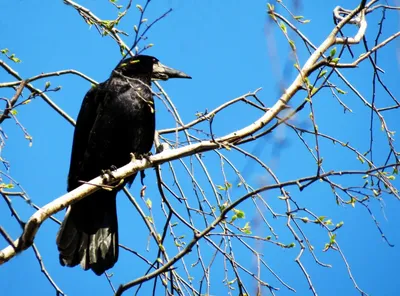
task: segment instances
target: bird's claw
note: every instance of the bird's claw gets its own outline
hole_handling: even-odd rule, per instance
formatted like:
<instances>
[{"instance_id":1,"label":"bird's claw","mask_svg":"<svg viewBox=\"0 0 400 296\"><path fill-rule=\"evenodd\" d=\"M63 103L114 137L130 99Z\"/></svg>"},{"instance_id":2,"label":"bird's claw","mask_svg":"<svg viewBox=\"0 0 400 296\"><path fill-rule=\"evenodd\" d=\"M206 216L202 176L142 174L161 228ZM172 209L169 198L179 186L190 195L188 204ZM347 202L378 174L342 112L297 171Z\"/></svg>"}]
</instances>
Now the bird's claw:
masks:
<instances>
[{"instance_id":1,"label":"bird's claw","mask_svg":"<svg viewBox=\"0 0 400 296\"><path fill-rule=\"evenodd\" d=\"M113 172L117 170L118 169L115 165L111 165L109 169L103 170L101 170L101 175L104 184L108 184L112 182L115 178L116 179L114 175L113 176Z\"/></svg>"},{"instance_id":2,"label":"bird's claw","mask_svg":"<svg viewBox=\"0 0 400 296\"><path fill-rule=\"evenodd\" d=\"M131 153L131 156L132 160L138 160L147 159L145 160L150 161L150 156L154 155L151 153L153 152L149 152L145 153Z\"/></svg>"}]
</instances>

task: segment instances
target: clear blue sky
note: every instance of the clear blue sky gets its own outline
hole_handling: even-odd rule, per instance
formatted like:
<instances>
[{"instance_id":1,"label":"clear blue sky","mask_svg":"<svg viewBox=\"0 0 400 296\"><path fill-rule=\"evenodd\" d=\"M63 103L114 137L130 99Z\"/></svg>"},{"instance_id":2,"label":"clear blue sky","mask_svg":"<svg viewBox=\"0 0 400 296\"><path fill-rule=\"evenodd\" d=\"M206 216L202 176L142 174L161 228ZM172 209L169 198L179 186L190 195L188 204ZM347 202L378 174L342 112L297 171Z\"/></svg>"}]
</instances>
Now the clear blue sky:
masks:
<instances>
[{"instance_id":1,"label":"clear blue sky","mask_svg":"<svg viewBox=\"0 0 400 296\"><path fill-rule=\"evenodd\" d=\"M261 87L260 98L267 106L272 105L280 94L279 84L289 85L295 74L289 46L278 29L272 29L266 10L266 1L153 0L146 16L150 22L171 7L173 12L150 30L148 42L156 45L146 53L156 56L165 64L184 71L194 78L190 81L169 81L162 84L177 106L185 123L192 120L197 112L213 109L224 102ZM42 73L66 69L76 69L100 82L105 80L120 58L119 49L110 37L101 37L94 27L90 28L76 12L61 1L45 0L39 1L16 0L0 2L0 48L7 48L23 61L20 65L8 62L24 79ZM390 196L385 196L382 210L378 201L371 201L370 206L390 242L396 245L393 249L384 242L364 207L337 206L328 186L316 185L300 193L295 187L288 189L298 202L316 213L331 218L335 224L343 220L345 225L338 233L338 240L359 286L370 295L396 295L400 287L398 276L400 235L398 229L399 202ZM9 137L1 155L11 163L11 174L23 186L35 204L43 205L65 193L73 131L73 127L50 108L38 97L31 103L18 109L18 118L33 138L32 148L12 119L5 121L2 128ZM354 113L345 113L327 89L316 98L317 123L321 132L333 135L365 152L369 144L369 113L358 98L350 94L342 97ZM253 145L244 146L271 167L282 181L315 173L315 163L297 137L288 129L280 129ZM48 220L39 231L36 241L47 269L61 289L69 295L112 295L106 277L98 277L79 268L70 269L59 266L55 238L59 226ZM304 229L311 240L320 260L333 266L329 269L317 265L309 254L304 254L303 261L320 295L358 295L347 275L346 267L336 252L321 252L328 238L319 226L305 225ZM54 295L54 291L41 272L32 250L27 250L0 268L1 293L5 295ZM296 13L312 21L299 28L318 46L332 29L332 10L337 4L352 10L360 1L309 1L304 1ZM262 252L267 263L285 281L297 290L297 295L311 295L304 277L294 261L300 248L284 250L271 244L259 245L252 242ZM155 245L147 252L148 234L143 223L124 196L120 193L118 203L120 233L120 242L154 260ZM51 98L71 116L76 118L83 97L91 84L78 77L70 75L38 81L34 85L43 89L46 80L50 80L52 86L62 85L62 91L50 94ZM250 123L261 114L241 104L215 118L215 134L222 135ZM321 147L326 170L364 169L354 155L328 142L322 142ZM395 53L400 44L394 41L379 57L380 66L387 72L382 77L396 97L400 97L398 85L399 61ZM148 268L122 250L112 280L116 286L141 275ZM232 152L226 152L254 186L272 182L258 166ZM360 69L343 71L352 83L371 100L372 74L370 65L362 65ZM108 1L83 0L78 2L104 19L114 19L118 12ZM0 223L14 239L22 232L2 199L0 199ZM161 217L160 198L154 182L154 170L148 170L146 182L156 217ZM240 207L246 212L246 219L252 222L253 233L262 236L270 235L264 224L258 225L252 202L248 201ZM212 279L212 295L225 295L227 290L223 283L223 265L220 257ZM381 165L387 154L387 143L376 123L375 158ZM284 219L275 220L266 212L267 217L279 234L279 241L290 244L294 239L284 226ZM211 173L220 185L223 181L218 159L211 152L204 155ZM157 101L157 128L174 127L173 122L161 102ZM400 27L397 12L388 12L382 38L386 38ZM132 37L138 14L134 6L121 25ZM27 220L34 211L17 197L12 203L23 218ZM264 197L276 211L284 212L283 202L277 199L278 191L266 193ZM188 178L177 170L193 207L198 206ZM280 295L291 294L269 272L263 271L263 280L281 289ZM244 265L255 271L247 251L239 247L234 253ZM381 14L377 12L369 20L370 40L372 44ZM398 110L386 115L391 130L399 131ZM294 121L309 128L308 110L304 110ZM377 93L380 106L388 105L389 100L380 88ZM300 40L295 38L302 64L307 56ZM351 181L361 185L358 177L336 179L339 184L348 185ZM130 191L139 199L140 184L137 180ZM232 200L240 197L243 192L234 187L230 192ZM0 83L14 80L0 69ZM0 89L0 97L11 97L14 92L8 89ZM204 177L199 177L207 194L212 194ZM151 287L145 286L139 295L150 295ZM346 91L350 91L334 77L333 82ZM229 182L238 183L233 174L228 173ZM356 57L363 51L360 46L353 50ZM8 244L0 237L0 249ZM245 277L251 292L254 285ZM187 261L188 267L196 260L192 257ZM163 173L168 174L168 167L164 164ZM298 103L303 97L296 97L293 103ZM130 45L133 37L124 39ZM345 33L356 32L353 27ZM278 143L283 137L285 145ZM171 243L171 253L176 251Z\"/></svg>"}]
</instances>

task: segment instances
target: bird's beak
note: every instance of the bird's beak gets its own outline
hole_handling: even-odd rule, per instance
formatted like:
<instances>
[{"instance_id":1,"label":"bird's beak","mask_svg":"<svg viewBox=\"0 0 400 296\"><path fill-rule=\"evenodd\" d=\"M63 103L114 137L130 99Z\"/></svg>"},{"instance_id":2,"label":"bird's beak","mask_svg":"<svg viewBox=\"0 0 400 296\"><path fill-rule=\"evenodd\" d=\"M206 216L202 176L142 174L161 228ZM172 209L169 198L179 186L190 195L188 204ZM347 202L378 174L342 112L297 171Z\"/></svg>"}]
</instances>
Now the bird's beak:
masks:
<instances>
[{"instance_id":1,"label":"bird's beak","mask_svg":"<svg viewBox=\"0 0 400 296\"><path fill-rule=\"evenodd\" d=\"M191 79L191 77L183 72L174 69L166 66L158 62L153 65L153 72L152 79L155 80L167 80L171 78L186 78Z\"/></svg>"}]
</instances>

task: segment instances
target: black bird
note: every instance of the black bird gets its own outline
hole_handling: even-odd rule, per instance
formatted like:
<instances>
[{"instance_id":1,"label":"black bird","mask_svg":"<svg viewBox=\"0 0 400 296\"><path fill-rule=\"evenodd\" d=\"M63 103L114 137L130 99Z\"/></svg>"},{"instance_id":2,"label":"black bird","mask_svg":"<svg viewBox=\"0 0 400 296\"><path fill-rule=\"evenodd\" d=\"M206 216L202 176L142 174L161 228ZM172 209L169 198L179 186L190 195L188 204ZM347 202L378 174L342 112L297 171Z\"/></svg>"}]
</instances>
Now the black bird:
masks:
<instances>
[{"instance_id":1,"label":"black bird","mask_svg":"<svg viewBox=\"0 0 400 296\"><path fill-rule=\"evenodd\" d=\"M151 80L167 80L171 78L192 78L184 73L164 66L154 57L143 55L139 55L124 60L114 69L109 79L88 91L83 101L76 124L74 135L67 190L70 191L82 185L82 181L88 181L100 175L102 171L115 167L120 167L130 162L130 153L144 154L149 152L153 143L155 128L155 115L154 102L151 87ZM118 227L116 207L116 195L121 186L112 191L100 190L69 207L57 236L59 255L61 265L71 267L80 264L84 270L92 269L96 275L100 275L115 264L118 258ZM133 182L135 175L126 179L124 184Z\"/></svg>"}]
</instances>

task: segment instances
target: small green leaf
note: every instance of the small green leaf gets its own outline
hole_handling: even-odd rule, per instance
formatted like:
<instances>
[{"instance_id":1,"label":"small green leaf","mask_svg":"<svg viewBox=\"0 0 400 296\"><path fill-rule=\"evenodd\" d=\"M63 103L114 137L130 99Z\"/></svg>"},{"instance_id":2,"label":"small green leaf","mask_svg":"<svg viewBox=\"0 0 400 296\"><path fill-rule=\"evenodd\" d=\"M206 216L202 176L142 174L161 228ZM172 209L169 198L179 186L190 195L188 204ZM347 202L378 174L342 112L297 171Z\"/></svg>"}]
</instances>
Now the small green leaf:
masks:
<instances>
[{"instance_id":1,"label":"small green leaf","mask_svg":"<svg viewBox=\"0 0 400 296\"><path fill-rule=\"evenodd\" d=\"M222 191L226 191L226 187L220 185L216 185L217 189Z\"/></svg>"},{"instance_id":2,"label":"small green leaf","mask_svg":"<svg viewBox=\"0 0 400 296\"><path fill-rule=\"evenodd\" d=\"M336 91L341 94L345 94L348 93L339 88L336 88Z\"/></svg>"},{"instance_id":3,"label":"small green leaf","mask_svg":"<svg viewBox=\"0 0 400 296\"><path fill-rule=\"evenodd\" d=\"M11 183L8 184L2 183L0 184L0 188L11 189L15 188L13 187L15 186Z\"/></svg>"},{"instance_id":4,"label":"small green leaf","mask_svg":"<svg viewBox=\"0 0 400 296\"><path fill-rule=\"evenodd\" d=\"M281 31L282 30L286 35L287 31L285 24L282 22L280 24Z\"/></svg>"},{"instance_id":5,"label":"small green leaf","mask_svg":"<svg viewBox=\"0 0 400 296\"><path fill-rule=\"evenodd\" d=\"M335 63L335 64L339 62L340 58L334 58L330 61L333 63Z\"/></svg>"},{"instance_id":6,"label":"small green leaf","mask_svg":"<svg viewBox=\"0 0 400 296\"><path fill-rule=\"evenodd\" d=\"M246 222L245 226L244 227L240 229L243 233L247 234L251 234L252 233L251 230L250 222Z\"/></svg>"},{"instance_id":7,"label":"small green leaf","mask_svg":"<svg viewBox=\"0 0 400 296\"><path fill-rule=\"evenodd\" d=\"M9 51L9 49L7 48L3 49L1 51L2 54L7 54Z\"/></svg>"},{"instance_id":8,"label":"small green leaf","mask_svg":"<svg viewBox=\"0 0 400 296\"><path fill-rule=\"evenodd\" d=\"M311 91L311 95L313 95L317 92L319 88L315 87L313 87Z\"/></svg>"},{"instance_id":9,"label":"small green leaf","mask_svg":"<svg viewBox=\"0 0 400 296\"><path fill-rule=\"evenodd\" d=\"M227 207L229 203L228 202L227 200L226 202L225 202L220 206L219 207L221 212Z\"/></svg>"},{"instance_id":10,"label":"small green leaf","mask_svg":"<svg viewBox=\"0 0 400 296\"><path fill-rule=\"evenodd\" d=\"M15 56L15 54L11 54L9 58L14 62L16 63L20 63L22 61L20 59Z\"/></svg>"},{"instance_id":11,"label":"small green leaf","mask_svg":"<svg viewBox=\"0 0 400 296\"><path fill-rule=\"evenodd\" d=\"M234 212L237 217L237 218L241 219L245 218L245 213L243 211L235 209L233 209Z\"/></svg>"},{"instance_id":12,"label":"small green leaf","mask_svg":"<svg viewBox=\"0 0 400 296\"><path fill-rule=\"evenodd\" d=\"M289 244L284 246L286 248L294 248L295 246L295 242L294 244L293 242Z\"/></svg>"},{"instance_id":13,"label":"small green leaf","mask_svg":"<svg viewBox=\"0 0 400 296\"><path fill-rule=\"evenodd\" d=\"M17 116L17 112L18 113L16 109L12 109L10 112L11 114L15 116L16 114Z\"/></svg>"},{"instance_id":14,"label":"small green leaf","mask_svg":"<svg viewBox=\"0 0 400 296\"><path fill-rule=\"evenodd\" d=\"M245 216L244 212L238 212L237 216L239 217L237 218L243 219L241 218L245 218Z\"/></svg>"},{"instance_id":15,"label":"small green leaf","mask_svg":"<svg viewBox=\"0 0 400 296\"><path fill-rule=\"evenodd\" d=\"M152 207L152 202L149 198L146 200L146 204L149 209L153 208Z\"/></svg>"},{"instance_id":16,"label":"small green leaf","mask_svg":"<svg viewBox=\"0 0 400 296\"><path fill-rule=\"evenodd\" d=\"M296 49L296 48L295 44L293 40L289 40L289 44L290 44L292 50L295 51Z\"/></svg>"},{"instance_id":17,"label":"small green leaf","mask_svg":"<svg viewBox=\"0 0 400 296\"><path fill-rule=\"evenodd\" d=\"M338 223L337 222L336 227L337 229L343 226L344 224L344 222L342 221Z\"/></svg>"},{"instance_id":18,"label":"small green leaf","mask_svg":"<svg viewBox=\"0 0 400 296\"><path fill-rule=\"evenodd\" d=\"M325 70L321 71L321 72L318 76L318 78L320 78L324 76L327 72L327 70Z\"/></svg>"},{"instance_id":19,"label":"small green leaf","mask_svg":"<svg viewBox=\"0 0 400 296\"><path fill-rule=\"evenodd\" d=\"M50 81L47 81L45 84L45 90L47 90L50 86L51 85Z\"/></svg>"},{"instance_id":20,"label":"small green leaf","mask_svg":"<svg viewBox=\"0 0 400 296\"><path fill-rule=\"evenodd\" d=\"M334 49L333 47L330 52L330 56L332 59L335 55L337 50L335 46Z\"/></svg>"}]
</instances>

